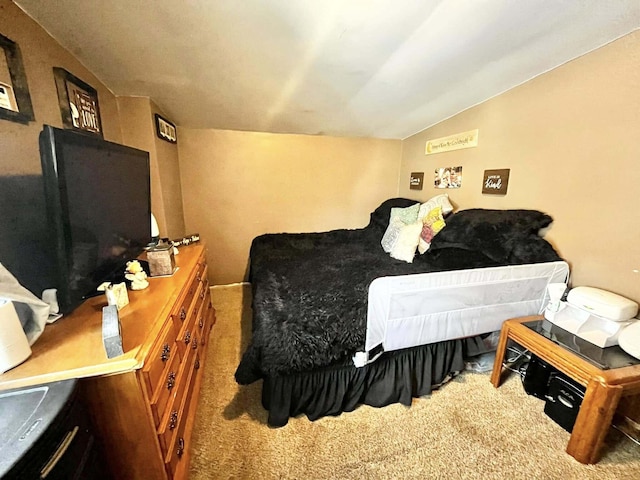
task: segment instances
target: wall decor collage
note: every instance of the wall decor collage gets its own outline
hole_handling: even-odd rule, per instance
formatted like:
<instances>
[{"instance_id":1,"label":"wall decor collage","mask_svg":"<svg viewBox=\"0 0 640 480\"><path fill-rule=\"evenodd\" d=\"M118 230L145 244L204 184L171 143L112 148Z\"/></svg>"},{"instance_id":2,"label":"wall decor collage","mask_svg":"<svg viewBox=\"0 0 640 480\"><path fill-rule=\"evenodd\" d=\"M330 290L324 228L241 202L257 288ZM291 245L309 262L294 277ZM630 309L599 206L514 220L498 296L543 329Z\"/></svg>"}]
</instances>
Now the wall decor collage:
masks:
<instances>
[{"instance_id":1,"label":"wall decor collage","mask_svg":"<svg viewBox=\"0 0 640 480\"><path fill-rule=\"evenodd\" d=\"M474 130L426 141L425 155L430 155L463 149L477 147L479 130ZM506 195L509 181L510 169L493 169L484 171L482 186L482 193L493 195ZM462 166L447 166L434 168L434 189L461 188L462 184ZM410 189L417 190L422 190L424 183L424 172L410 172Z\"/></svg>"},{"instance_id":2,"label":"wall decor collage","mask_svg":"<svg viewBox=\"0 0 640 480\"><path fill-rule=\"evenodd\" d=\"M55 82L62 122L64 128L92 135L103 137L99 103L97 90L65 69L58 67L53 67L53 77ZM35 120L32 104L19 46L14 41L0 34L0 107L0 119L4 119L25 124ZM156 133L158 137L170 143L177 143L176 126L156 113L155 118Z\"/></svg>"}]
</instances>

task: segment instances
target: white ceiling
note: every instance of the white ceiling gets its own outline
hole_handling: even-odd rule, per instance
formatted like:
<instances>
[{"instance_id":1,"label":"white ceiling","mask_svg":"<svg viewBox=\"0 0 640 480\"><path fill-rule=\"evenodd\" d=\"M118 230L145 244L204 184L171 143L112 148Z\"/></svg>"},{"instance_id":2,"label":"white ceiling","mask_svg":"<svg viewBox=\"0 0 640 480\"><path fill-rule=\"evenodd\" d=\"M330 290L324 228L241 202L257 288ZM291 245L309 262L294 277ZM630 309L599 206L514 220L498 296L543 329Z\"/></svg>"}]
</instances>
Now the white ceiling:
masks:
<instances>
[{"instance_id":1,"label":"white ceiling","mask_svg":"<svg viewBox=\"0 0 640 480\"><path fill-rule=\"evenodd\" d=\"M640 27L640 0L208 0L13 0L90 69L116 95L150 96L175 124L188 127L360 137L404 138L605 44Z\"/></svg>"}]
</instances>

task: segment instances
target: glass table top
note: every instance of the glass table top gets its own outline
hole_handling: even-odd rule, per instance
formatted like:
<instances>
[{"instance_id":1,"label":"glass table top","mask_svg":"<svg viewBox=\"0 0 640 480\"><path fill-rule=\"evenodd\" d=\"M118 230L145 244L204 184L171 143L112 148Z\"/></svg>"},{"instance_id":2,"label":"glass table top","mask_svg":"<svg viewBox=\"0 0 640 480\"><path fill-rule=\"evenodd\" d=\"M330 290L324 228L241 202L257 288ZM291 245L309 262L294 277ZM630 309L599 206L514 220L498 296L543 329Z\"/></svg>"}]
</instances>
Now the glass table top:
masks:
<instances>
[{"instance_id":1,"label":"glass table top","mask_svg":"<svg viewBox=\"0 0 640 480\"><path fill-rule=\"evenodd\" d=\"M527 327L533 330L546 338L563 347L603 370L618 368L640 364L640 360L628 354L617 345L605 348L601 348L559 327L545 319L522 323Z\"/></svg>"}]
</instances>

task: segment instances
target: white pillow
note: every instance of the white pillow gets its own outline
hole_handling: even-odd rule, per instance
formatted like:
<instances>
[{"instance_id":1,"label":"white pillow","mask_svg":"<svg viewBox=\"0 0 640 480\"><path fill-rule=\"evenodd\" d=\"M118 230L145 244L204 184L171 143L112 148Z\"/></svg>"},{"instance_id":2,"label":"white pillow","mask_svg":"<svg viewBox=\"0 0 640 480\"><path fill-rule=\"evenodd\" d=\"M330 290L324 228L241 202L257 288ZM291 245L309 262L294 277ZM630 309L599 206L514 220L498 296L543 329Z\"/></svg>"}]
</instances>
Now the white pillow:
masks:
<instances>
[{"instance_id":1,"label":"white pillow","mask_svg":"<svg viewBox=\"0 0 640 480\"><path fill-rule=\"evenodd\" d=\"M399 234L390 254L392 258L412 263L415 255L416 249L418 245L423 226L423 222L419 221L408 225L405 225L400 228Z\"/></svg>"},{"instance_id":2,"label":"white pillow","mask_svg":"<svg viewBox=\"0 0 640 480\"><path fill-rule=\"evenodd\" d=\"M454 208L450 202L447 194L440 194L433 197L426 202L421 204L417 218L421 220L432 211L435 207L440 206L442 207L442 212L443 216L445 216L452 212L453 212Z\"/></svg>"},{"instance_id":3,"label":"white pillow","mask_svg":"<svg viewBox=\"0 0 640 480\"><path fill-rule=\"evenodd\" d=\"M391 253L396 242L402 226L413 223L417 220L420 207L419 202L409 207L403 208L395 207L391 209L389 223L381 241L381 245L386 253Z\"/></svg>"}]
</instances>

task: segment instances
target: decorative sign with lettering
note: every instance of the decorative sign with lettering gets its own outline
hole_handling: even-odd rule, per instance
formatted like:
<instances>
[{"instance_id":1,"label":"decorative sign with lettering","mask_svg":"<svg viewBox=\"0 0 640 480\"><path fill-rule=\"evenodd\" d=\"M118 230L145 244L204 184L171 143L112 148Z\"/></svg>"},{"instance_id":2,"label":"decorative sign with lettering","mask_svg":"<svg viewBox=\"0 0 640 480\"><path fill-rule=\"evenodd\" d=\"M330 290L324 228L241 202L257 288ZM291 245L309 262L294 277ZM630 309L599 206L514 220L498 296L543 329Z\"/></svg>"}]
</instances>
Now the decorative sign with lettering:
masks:
<instances>
[{"instance_id":1,"label":"decorative sign with lettering","mask_svg":"<svg viewBox=\"0 0 640 480\"><path fill-rule=\"evenodd\" d=\"M478 139L479 129L456 134L427 141L425 151L425 155L427 155L456 150L475 147L478 145Z\"/></svg>"},{"instance_id":2,"label":"decorative sign with lettering","mask_svg":"<svg viewBox=\"0 0 640 480\"><path fill-rule=\"evenodd\" d=\"M418 190L422 190L423 186L424 174L424 172L412 172L410 178L410 189Z\"/></svg>"},{"instance_id":3,"label":"decorative sign with lettering","mask_svg":"<svg viewBox=\"0 0 640 480\"><path fill-rule=\"evenodd\" d=\"M164 118L158 114L155 114L156 128L157 137L171 143L177 143L177 138L176 129L175 125Z\"/></svg>"},{"instance_id":4,"label":"decorative sign with lettering","mask_svg":"<svg viewBox=\"0 0 640 480\"><path fill-rule=\"evenodd\" d=\"M53 68L56 85L63 124L65 128L87 132L103 136L101 124L97 91L89 85L62 68L56 67Z\"/></svg>"},{"instance_id":5,"label":"decorative sign with lettering","mask_svg":"<svg viewBox=\"0 0 640 480\"><path fill-rule=\"evenodd\" d=\"M509 179L510 169L500 169L496 170L485 170L482 191L483 194L487 194L506 195Z\"/></svg>"}]
</instances>

